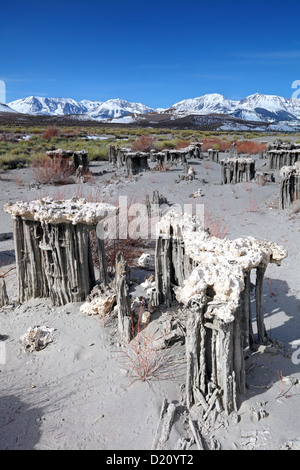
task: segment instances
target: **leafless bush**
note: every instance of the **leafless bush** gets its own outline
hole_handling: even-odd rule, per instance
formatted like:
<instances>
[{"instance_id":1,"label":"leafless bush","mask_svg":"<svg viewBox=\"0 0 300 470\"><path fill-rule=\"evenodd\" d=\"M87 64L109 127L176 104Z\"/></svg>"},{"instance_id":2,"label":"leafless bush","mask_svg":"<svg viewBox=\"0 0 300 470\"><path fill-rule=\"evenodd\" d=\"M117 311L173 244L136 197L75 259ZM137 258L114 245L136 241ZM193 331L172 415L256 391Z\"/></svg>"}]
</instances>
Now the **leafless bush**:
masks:
<instances>
[{"instance_id":1,"label":"leafless bush","mask_svg":"<svg viewBox=\"0 0 300 470\"><path fill-rule=\"evenodd\" d=\"M211 163L207 161L203 161L203 167L206 169L212 169L212 165Z\"/></svg>"},{"instance_id":2,"label":"leafless bush","mask_svg":"<svg viewBox=\"0 0 300 470\"><path fill-rule=\"evenodd\" d=\"M132 333L133 338L130 343L123 346L122 350L118 352L120 365L128 372L128 377L133 379L142 381L170 379L173 375L170 369L170 352L166 349L162 349L158 347L158 342L161 338L157 337L157 333L148 333L144 326L140 321L142 315L141 311L138 316L139 319ZM143 309L142 304L140 309Z\"/></svg>"},{"instance_id":3,"label":"leafless bush","mask_svg":"<svg viewBox=\"0 0 300 470\"><path fill-rule=\"evenodd\" d=\"M229 231L229 229L228 224L221 218L223 217L213 217L210 213L206 211L205 216L205 230L209 230L210 236L213 236L221 239L226 237Z\"/></svg>"},{"instance_id":4,"label":"leafless bush","mask_svg":"<svg viewBox=\"0 0 300 470\"><path fill-rule=\"evenodd\" d=\"M238 200L238 196L239 197L237 193L237 189L235 185L232 185L232 192L236 200L237 198Z\"/></svg>"},{"instance_id":5,"label":"leafless bush","mask_svg":"<svg viewBox=\"0 0 300 470\"><path fill-rule=\"evenodd\" d=\"M295 200L292 204L292 214L295 215L299 213L300 213L300 200Z\"/></svg>"},{"instance_id":6,"label":"leafless bush","mask_svg":"<svg viewBox=\"0 0 300 470\"><path fill-rule=\"evenodd\" d=\"M55 126L50 126L43 132L42 137L45 140L50 140L51 138L59 136L60 133L58 128Z\"/></svg>"},{"instance_id":7,"label":"leafless bush","mask_svg":"<svg viewBox=\"0 0 300 470\"><path fill-rule=\"evenodd\" d=\"M266 145L264 144L253 141L239 141L237 142L236 143L236 147L238 154L249 154L253 155L258 154L266 150Z\"/></svg>"},{"instance_id":8,"label":"leafless bush","mask_svg":"<svg viewBox=\"0 0 300 470\"><path fill-rule=\"evenodd\" d=\"M243 187L245 191L250 192L252 192L252 187L251 183L243 183Z\"/></svg>"},{"instance_id":9,"label":"leafless bush","mask_svg":"<svg viewBox=\"0 0 300 470\"><path fill-rule=\"evenodd\" d=\"M47 157L43 157L32 164L32 170L33 176L36 182L42 184L51 184L58 185L74 183L73 174L73 168L69 166L69 160L65 159L60 156L51 158Z\"/></svg>"},{"instance_id":10,"label":"leafless bush","mask_svg":"<svg viewBox=\"0 0 300 470\"><path fill-rule=\"evenodd\" d=\"M260 186L265 186L267 182L266 178L262 175L258 175L256 179L257 184Z\"/></svg>"},{"instance_id":11,"label":"leafless bush","mask_svg":"<svg viewBox=\"0 0 300 470\"><path fill-rule=\"evenodd\" d=\"M145 152L149 152L154 149L155 151L156 147L156 140L154 136L149 135L145 134L146 135L142 135L132 143L132 150L135 151Z\"/></svg>"},{"instance_id":12,"label":"leafless bush","mask_svg":"<svg viewBox=\"0 0 300 470\"><path fill-rule=\"evenodd\" d=\"M250 202L248 211L251 212L257 212L258 208L257 199L256 201L256 196L254 196L254 197Z\"/></svg>"}]
</instances>

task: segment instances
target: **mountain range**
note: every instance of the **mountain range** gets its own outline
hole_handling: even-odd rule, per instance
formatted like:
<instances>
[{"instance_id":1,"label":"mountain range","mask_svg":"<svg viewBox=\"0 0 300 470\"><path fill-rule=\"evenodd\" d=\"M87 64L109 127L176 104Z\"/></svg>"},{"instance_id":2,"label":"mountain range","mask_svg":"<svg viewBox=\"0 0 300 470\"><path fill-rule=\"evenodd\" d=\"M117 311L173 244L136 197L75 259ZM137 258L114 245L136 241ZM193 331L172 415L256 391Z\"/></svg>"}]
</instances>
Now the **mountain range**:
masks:
<instances>
[{"instance_id":1,"label":"mountain range","mask_svg":"<svg viewBox=\"0 0 300 470\"><path fill-rule=\"evenodd\" d=\"M140 103L132 103L119 99L111 99L106 102L86 100L78 101L68 98L49 98L32 96L10 102L6 105L0 105L0 112L7 111L16 112L34 115L57 116L75 115L82 119L100 120L113 120L113 122L133 122L141 116L149 114L156 115L164 115L170 119L175 119L186 116L224 115L244 121L271 123L287 122L292 124L295 120L299 126L300 118L300 99L289 99L274 95L266 95L258 93L249 96L241 100L229 100L221 94L213 93L190 99L186 99L173 105L169 109L152 108Z\"/></svg>"},{"instance_id":2,"label":"mountain range","mask_svg":"<svg viewBox=\"0 0 300 470\"><path fill-rule=\"evenodd\" d=\"M97 101L83 100L78 102L70 98L48 98L31 96L26 98L13 101L7 104L9 107L21 113L39 115L52 115L56 116L71 115L85 115L91 119L99 120L103 120L123 117L130 114L145 114L154 110L140 103L131 103L127 101L119 99L112 99L105 102Z\"/></svg>"},{"instance_id":3,"label":"mountain range","mask_svg":"<svg viewBox=\"0 0 300 470\"><path fill-rule=\"evenodd\" d=\"M178 114L200 114L204 115L211 114L226 114L240 119L247 120L265 122L293 121L300 119L300 100L294 99L288 99L274 95L265 95L257 93L238 101L228 100L223 95L217 94L210 94L202 96L198 98L184 100L172 106L170 110Z\"/></svg>"}]
</instances>

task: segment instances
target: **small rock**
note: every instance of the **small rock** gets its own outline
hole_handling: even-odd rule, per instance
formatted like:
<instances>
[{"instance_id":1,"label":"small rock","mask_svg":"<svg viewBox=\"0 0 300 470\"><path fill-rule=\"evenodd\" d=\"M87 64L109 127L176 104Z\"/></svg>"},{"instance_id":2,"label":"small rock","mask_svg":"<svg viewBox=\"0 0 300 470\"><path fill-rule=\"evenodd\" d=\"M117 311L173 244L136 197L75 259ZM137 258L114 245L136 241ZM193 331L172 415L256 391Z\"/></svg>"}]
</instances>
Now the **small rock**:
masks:
<instances>
[{"instance_id":1,"label":"small rock","mask_svg":"<svg viewBox=\"0 0 300 470\"><path fill-rule=\"evenodd\" d=\"M138 260L138 265L141 267L154 268L155 264L155 258L151 255L147 253L143 253Z\"/></svg>"},{"instance_id":2,"label":"small rock","mask_svg":"<svg viewBox=\"0 0 300 470\"><path fill-rule=\"evenodd\" d=\"M53 328L49 328L45 326L37 326L32 328L30 327L25 335L21 336L20 340L23 344L26 351L28 349L33 351L34 350L38 351L45 348L49 343L53 342L53 332L56 330Z\"/></svg>"},{"instance_id":3,"label":"small rock","mask_svg":"<svg viewBox=\"0 0 300 470\"><path fill-rule=\"evenodd\" d=\"M252 408L251 411L251 416L252 421L257 422L264 418L265 418L269 415L266 411L262 409L256 410Z\"/></svg>"},{"instance_id":4,"label":"small rock","mask_svg":"<svg viewBox=\"0 0 300 470\"><path fill-rule=\"evenodd\" d=\"M240 417L237 412L234 412L230 414L231 418L231 419L234 424L238 424L240 420Z\"/></svg>"},{"instance_id":5,"label":"small rock","mask_svg":"<svg viewBox=\"0 0 300 470\"><path fill-rule=\"evenodd\" d=\"M260 345L256 351L262 354L266 353L273 354L278 354L278 350L274 346Z\"/></svg>"},{"instance_id":6,"label":"small rock","mask_svg":"<svg viewBox=\"0 0 300 470\"><path fill-rule=\"evenodd\" d=\"M296 440L291 440L287 442L282 446L281 445L281 449L286 450L300 450L300 440L294 439Z\"/></svg>"},{"instance_id":7,"label":"small rock","mask_svg":"<svg viewBox=\"0 0 300 470\"><path fill-rule=\"evenodd\" d=\"M285 383L290 386L298 385L299 381L297 378L289 376L286 377L284 377L283 376L282 381Z\"/></svg>"}]
</instances>

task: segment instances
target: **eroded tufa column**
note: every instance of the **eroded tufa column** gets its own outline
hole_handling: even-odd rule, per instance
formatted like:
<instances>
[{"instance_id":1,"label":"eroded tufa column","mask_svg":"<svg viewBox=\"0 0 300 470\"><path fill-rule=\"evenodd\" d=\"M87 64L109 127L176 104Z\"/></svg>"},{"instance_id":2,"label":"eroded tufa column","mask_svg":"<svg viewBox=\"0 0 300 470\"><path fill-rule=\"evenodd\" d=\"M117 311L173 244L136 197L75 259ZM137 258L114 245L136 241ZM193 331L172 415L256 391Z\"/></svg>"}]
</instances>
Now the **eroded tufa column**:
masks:
<instances>
[{"instance_id":1,"label":"eroded tufa column","mask_svg":"<svg viewBox=\"0 0 300 470\"><path fill-rule=\"evenodd\" d=\"M90 292L96 281L92 252L90 232L95 229L99 222L104 222L105 218L118 210L112 205L101 203L88 203L85 199L75 198L64 201L55 201L50 198L45 198L38 201L9 203L3 209L12 215L14 222L14 238L17 268L19 301L23 302L31 298L42 297L50 297L54 305L63 305L69 302L82 302ZM103 243L97 243L98 250L103 250L99 255L99 278L102 283L107 278L106 267L104 260L105 256Z\"/></svg>"}]
</instances>

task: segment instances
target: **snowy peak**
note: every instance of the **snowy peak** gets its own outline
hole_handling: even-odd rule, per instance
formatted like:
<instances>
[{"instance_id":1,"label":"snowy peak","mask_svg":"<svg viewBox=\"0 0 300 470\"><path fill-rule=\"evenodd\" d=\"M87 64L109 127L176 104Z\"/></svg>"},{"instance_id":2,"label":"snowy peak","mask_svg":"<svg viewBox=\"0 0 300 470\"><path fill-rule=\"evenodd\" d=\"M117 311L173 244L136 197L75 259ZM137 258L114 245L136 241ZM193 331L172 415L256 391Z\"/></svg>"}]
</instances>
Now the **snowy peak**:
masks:
<instances>
[{"instance_id":1,"label":"snowy peak","mask_svg":"<svg viewBox=\"0 0 300 470\"><path fill-rule=\"evenodd\" d=\"M68 98L53 98L37 97L31 96L26 98L13 101L8 105L19 112L28 114L51 115L58 115L56 116L71 114L83 114L87 111L84 106L72 99Z\"/></svg>"},{"instance_id":2,"label":"snowy peak","mask_svg":"<svg viewBox=\"0 0 300 470\"><path fill-rule=\"evenodd\" d=\"M251 95L246 98L239 101L228 100L222 95L213 93L201 96L197 98L184 100L174 105L168 110L178 114L182 114L186 115L193 114L225 114L242 119L246 120L270 122L289 121L300 119L300 100L287 99L274 95L265 95L258 93Z\"/></svg>"},{"instance_id":3,"label":"snowy peak","mask_svg":"<svg viewBox=\"0 0 300 470\"><path fill-rule=\"evenodd\" d=\"M216 93L201 96L196 98L183 100L175 104L166 110L159 108L155 110L141 103L133 103L118 98L109 100L104 102L99 101L83 100L78 102L70 98L54 98L36 97L32 96L9 103L8 106L18 112L29 114L58 116L69 115L81 115L84 119L104 120L119 119L130 115L134 118L137 115L156 112L164 114L165 113L176 116L205 115L217 114L222 115L227 115L244 120L251 121L274 123L284 121L294 121L300 120L300 99L289 99L274 95L267 95L256 93L238 101L229 100L223 95Z\"/></svg>"},{"instance_id":4,"label":"snowy peak","mask_svg":"<svg viewBox=\"0 0 300 470\"><path fill-rule=\"evenodd\" d=\"M232 102L228 100L221 94L214 93L212 94L207 94L197 98L184 100L180 102L173 105L170 109L180 113L187 113L185 112L200 114L209 114L213 113L224 114L228 114L232 109Z\"/></svg>"},{"instance_id":5,"label":"snowy peak","mask_svg":"<svg viewBox=\"0 0 300 470\"><path fill-rule=\"evenodd\" d=\"M293 120L299 118L300 114L297 110L295 106L293 106L292 100L274 95L264 95L259 93L255 93L237 103L237 108L233 114L237 117L243 117L247 113L252 112L258 120L275 121Z\"/></svg>"},{"instance_id":6,"label":"snowy peak","mask_svg":"<svg viewBox=\"0 0 300 470\"><path fill-rule=\"evenodd\" d=\"M153 109L146 106L140 103L131 103L127 101L119 99L111 99L99 105L90 115L95 119L113 119L123 117L129 114L144 114L155 111Z\"/></svg>"},{"instance_id":7,"label":"snowy peak","mask_svg":"<svg viewBox=\"0 0 300 470\"><path fill-rule=\"evenodd\" d=\"M78 102L70 98L48 98L31 96L26 98L13 101L9 104L10 107L19 112L28 114L41 115L54 115L58 116L69 115L85 115L93 119L99 120L116 118L125 116L132 113L142 114L154 111L154 110L140 103L131 103L127 101L119 99L112 99L105 102L85 100Z\"/></svg>"},{"instance_id":8,"label":"snowy peak","mask_svg":"<svg viewBox=\"0 0 300 470\"><path fill-rule=\"evenodd\" d=\"M245 104L253 108L257 108L258 107L267 109L272 110L278 110L282 108L282 106L286 106L288 104L289 100L275 95L264 95L259 93L255 93L257 94L250 95L246 98L243 101L242 99L239 103L241 107L244 103Z\"/></svg>"}]
</instances>

